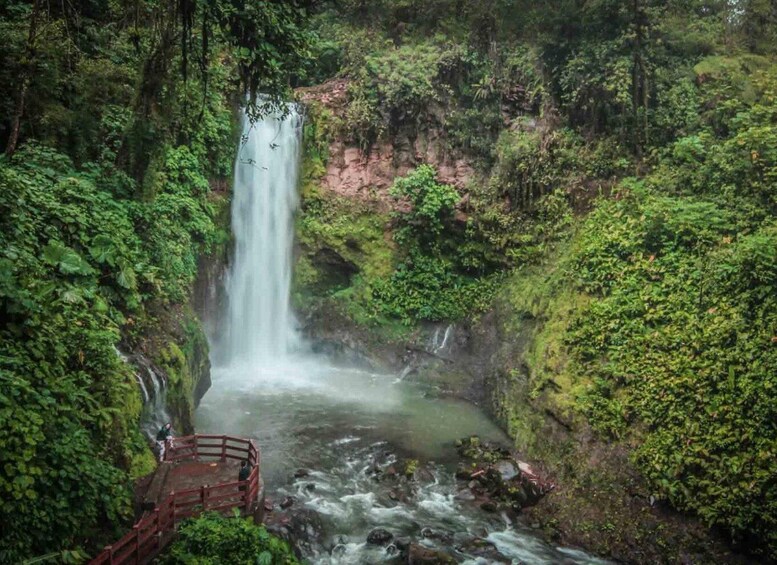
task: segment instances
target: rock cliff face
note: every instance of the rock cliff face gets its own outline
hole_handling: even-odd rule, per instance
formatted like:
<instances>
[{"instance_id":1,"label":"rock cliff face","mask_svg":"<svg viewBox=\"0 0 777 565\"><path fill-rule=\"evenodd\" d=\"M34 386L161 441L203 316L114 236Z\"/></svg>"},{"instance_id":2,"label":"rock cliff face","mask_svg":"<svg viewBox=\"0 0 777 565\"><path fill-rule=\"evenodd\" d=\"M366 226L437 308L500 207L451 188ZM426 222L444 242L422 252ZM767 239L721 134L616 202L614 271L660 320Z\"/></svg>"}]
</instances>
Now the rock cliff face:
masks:
<instances>
[{"instance_id":1,"label":"rock cliff face","mask_svg":"<svg viewBox=\"0 0 777 565\"><path fill-rule=\"evenodd\" d=\"M363 150L349 142L342 133L336 131L328 148L328 158L325 171L318 184L321 189L344 197L389 205L388 190L396 177L404 175L419 164L426 163L436 167L440 181L461 188L465 187L474 174L471 164L465 159L448 151L442 129L444 109L438 108L413 127L403 127L389 138L380 139L367 150ZM298 97L303 104L315 104L329 112L337 119L341 120L345 114L348 83L346 79L336 79L317 86L298 90Z\"/></svg>"},{"instance_id":2,"label":"rock cliff face","mask_svg":"<svg viewBox=\"0 0 777 565\"><path fill-rule=\"evenodd\" d=\"M163 420L172 419L176 433L189 434L194 432L194 410L211 385L209 338L218 334L218 313L223 305L223 279L228 261L229 238L225 236L221 244L199 258L198 274L188 304L165 306L158 305L153 313L154 322L143 334L142 339L125 347L129 362L136 366L145 406L141 423L146 433L152 435ZM229 200L226 184L222 181L213 184L214 196L212 203L217 211L216 221L226 235L230 229Z\"/></svg>"},{"instance_id":3,"label":"rock cliff face","mask_svg":"<svg viewBox=\"0 0 777 565\"><path fill-rule=\"evenodd\" d=\"M157 315L154 327L148 330L142 340L127 349L126 359L135 366L138 384L141 388L144 405L141 425L148 436L153 436L156 430L164 421L171 420L177 434L191 434L194 430L194 411L199 401L211 385L208 343L198 316L191 307L185 306L171 309Z\"/></svg>"}]
</instances>

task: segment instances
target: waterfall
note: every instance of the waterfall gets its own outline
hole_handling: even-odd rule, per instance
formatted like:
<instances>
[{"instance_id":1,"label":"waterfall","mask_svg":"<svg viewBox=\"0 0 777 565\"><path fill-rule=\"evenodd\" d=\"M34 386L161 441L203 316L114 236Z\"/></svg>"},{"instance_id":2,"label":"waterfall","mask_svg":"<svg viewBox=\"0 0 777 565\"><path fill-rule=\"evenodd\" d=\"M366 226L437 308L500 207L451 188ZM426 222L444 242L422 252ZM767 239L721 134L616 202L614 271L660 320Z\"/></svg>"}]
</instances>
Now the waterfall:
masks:
<instances>
[{"instance_id":1,"label":"waterfall","mask_svg":"<svg viewBox=\"0 0 777 565\"><path fill-rule=\"evenodd\" d=\"M157 432L163 425L172 419L167 411L167 388L165 380L157 371L150 360L140 353L127 354L114 346L115 352L124 363L132 367L133 372L141 393L143 404L139 423L141 429L149 439L153 440Z\"/></svg>"},{"instance_id":2,"label":"waterfall","mask_svg":"<svg viewBox=\"0 0 777 565\"><path fill-rule=\"evenodd\" d=\"M288 115L269 115L253 124L244 113L242 121L243 133L235 166L232 211L232 227L235 240L235 254L227 282L228 309L226 324L226 341L221 343L221 362L227 365L238 363L260 365L281 360L290 352L295 337L294 322L289 302L292 267L292 249L294 233L294 215L298 202L298 176L302 118L293 105L287 105Z\"/></svg>"}]
</instances>

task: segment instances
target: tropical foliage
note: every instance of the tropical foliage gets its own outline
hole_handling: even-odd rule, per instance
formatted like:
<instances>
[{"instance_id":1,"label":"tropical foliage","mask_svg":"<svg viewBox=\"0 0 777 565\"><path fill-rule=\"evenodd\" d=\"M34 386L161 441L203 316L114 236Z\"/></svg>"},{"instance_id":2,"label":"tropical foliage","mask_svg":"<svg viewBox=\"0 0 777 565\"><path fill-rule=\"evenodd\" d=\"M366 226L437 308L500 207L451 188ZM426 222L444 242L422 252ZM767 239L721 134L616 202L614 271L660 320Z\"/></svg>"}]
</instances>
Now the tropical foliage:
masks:
<instances>
[{"instance_id":1,"label":"tropical foliage","mask_svg":"<svg viewBox=\"0 0 777 565\"><path fill-rule=\"evenodd\" d=\"M60 549L94 548L121 532L131 518L131 480L153 468L153 458L137 427L142 402L134 376L121 360L115 347L141 339L163 317L189 300L199 254L224 241L226 234L213 223L216 212L210 181L230 175L236 140L234 110L244 90L279 96L289 89L289 66L307 55L304 5L295 3L169 2L163 0L133 4L90 2L5 2L0 7L0 142L6 148L0 163L0 443L3 456L0 477L1 562L14 562Z\"/></svg>"},{"instance_id":2,"label":"tropical foliage","mask_svg":"<svg viewBox=\"0 0 777 565\"><path fill-rule=\"evenodd\" d=\"M299 563L286 542L268 533L264 526L257 526L252 521L236 518L228 518L216 513L206 513L181 525L177 538L162 560L166 565L213 564L229 563L239 565L295 565Z\"/></svg>"}]
</instances>

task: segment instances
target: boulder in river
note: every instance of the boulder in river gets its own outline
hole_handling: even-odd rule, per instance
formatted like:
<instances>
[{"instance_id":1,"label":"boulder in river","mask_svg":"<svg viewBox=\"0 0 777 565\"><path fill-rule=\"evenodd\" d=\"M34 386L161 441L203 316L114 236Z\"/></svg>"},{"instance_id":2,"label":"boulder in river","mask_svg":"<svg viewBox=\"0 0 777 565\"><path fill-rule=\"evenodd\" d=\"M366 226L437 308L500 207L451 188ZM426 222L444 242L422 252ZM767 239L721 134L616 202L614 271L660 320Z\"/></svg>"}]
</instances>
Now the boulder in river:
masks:
<instances>
[{"instance_id":1,"label":"boulder in river","mask_svg":"<svg viewBox=\"0 0 777 565\"><path fill-rule=\"evenodd\" d=\"M496 470L500 473L502 481L508 481L519 475L520 472L518 467L513 461L509 460L502 460L497 462L494 466Z\"/></svg>"},{"instance_id":2,"label":"boulder in river","mask_svg":"<svg viewBox=\"0 0 777 565\"><path fill-rule=\"evenodd\" d=\"M494 446L474 436L458 441L458 453L466 460L459 464L456 476L459 480L468 481L467 486L484 510L494 512L502 503L517 512L523 508L534 505L555 486L545 480L527 463L516 458L507 450L500 446Z\"/></svg>"},{"instance_id":3,"label":"boulder in river","mask_svg":"<svg viewBox=\"0 0 777 565\"><path fill-rule=\"evenodd\" d=\"M371 545L375 545L384 546L388 544L394 537L392 533L385 529L381 528L378 528L371 530L367 537L367 543Z\"/></svg>"},{"instance_id":4,"label":"boulder in river","mask_svg":"<svg viewBox=\"0 0 777 565\"><path fill-rule=\"evenodd\" d=\"M490 500L486 500L480 504L480 508L485 511L488 512L493 513L497 511L497 505L494 501Z\"/></svg>"},{"instance_id":5,"label":"boulder in river","mask_svg":"<svg viewBox=\"0 0 777 565\"><path fill-rule=\"evenodd\" d=\"M285 510L286 509L290 508L295 502L296 501L294 497L290 496L285 496L287 497L284 497L280 504L280 508Z\"/></svg>"},{"instance_id":6,"label":"boulder in river","mask_svg":"<svg viewBox=\"0 0 777 565\"><path fill-rule=\"evenodd\" d=\"M444 544L448 544L452 543L454 537L451 533L444 531L435 530L428 526L423 528L420 533L422 538L437 540Z\"/></svg>"},{"instance_id":7,"label":"boulder in river","mask_svg":"<svg viewBox=\"0 0 777 565\"><path fill-rule=\"evenodd\" d=\"M407 559L406 563L409 565L452 565L457 562L449 555L441 551L425 547L419 544L411 543L407 550Z\"/></svg>"},{"instance_id":8,"label":"boulder in river","mask_svg":"<svg viewBox=\"0 0 777 565\"><path fill-rule=\"evenodd\" d=\"M476 497L470 488L465 488L458 492L455 496L456 500L469 501L474 501Z\"/></svg>"},{"instance_id":9,"label":"boulder in river","mask_svg":"<svg viewBox=\"0 0 777 565\"><path fill-rule=\"evenodd\" d=\"M296 556L301 560L303 555L309 555L314 552L314 548L321 547L324 543L323 533L324 527L321 517L315 511L299 507L292 509L280 514L272 514L271 519L264 524L269 531L290 544Z\"/></svg>"}]
</instances>

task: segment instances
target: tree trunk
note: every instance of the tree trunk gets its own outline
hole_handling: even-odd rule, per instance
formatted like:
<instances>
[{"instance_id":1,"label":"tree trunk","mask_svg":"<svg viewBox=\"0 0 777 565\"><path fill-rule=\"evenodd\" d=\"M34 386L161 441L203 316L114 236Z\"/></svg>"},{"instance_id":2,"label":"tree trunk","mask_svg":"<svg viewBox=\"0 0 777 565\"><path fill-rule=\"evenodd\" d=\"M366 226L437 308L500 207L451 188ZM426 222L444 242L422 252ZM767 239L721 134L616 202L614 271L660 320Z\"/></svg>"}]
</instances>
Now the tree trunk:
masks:
<instances>
[{"instance_id":1,"label":"tree trunk","mask_svg":"<svg viewBox=\"0 0 777 565\"><path fill-rule=\"evenodd\" d=\"M26 60L22 69L22 74L20 82L20 87L12 120L11 130L5 152L8 157L12 156L16 150L18 143L22 117L24 113L26 98L30 83L35 55L35 44L38 24L39 8L39 0L34 0L32 10L26 48Z\"/></svg>"},{"instance_id":2,"label":"tree trunk","mask_svg":"<svg viewBox=\"0 0 777 565\"><path fill-rule=\"evenodd\" d=\"M634 133L633 138L638 159L642 156L643 147L646 142L648 135L647 107L648 97L646 86L646 71L644 59L644 16L640 0L633 0L632 7L635 32L635 40L633 52L632 91L632 104ZM644 122L640 124L639 115L640 109L645 113Z\"/></svg>"}]
</instances>

